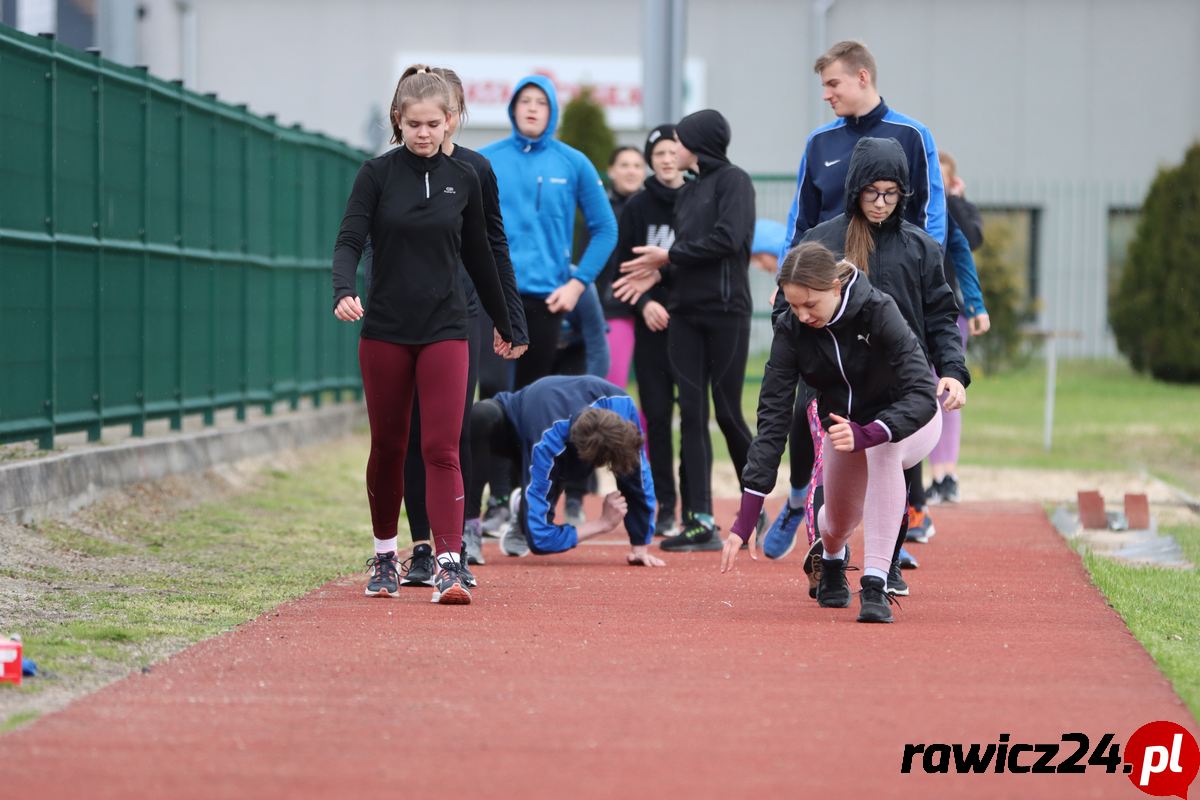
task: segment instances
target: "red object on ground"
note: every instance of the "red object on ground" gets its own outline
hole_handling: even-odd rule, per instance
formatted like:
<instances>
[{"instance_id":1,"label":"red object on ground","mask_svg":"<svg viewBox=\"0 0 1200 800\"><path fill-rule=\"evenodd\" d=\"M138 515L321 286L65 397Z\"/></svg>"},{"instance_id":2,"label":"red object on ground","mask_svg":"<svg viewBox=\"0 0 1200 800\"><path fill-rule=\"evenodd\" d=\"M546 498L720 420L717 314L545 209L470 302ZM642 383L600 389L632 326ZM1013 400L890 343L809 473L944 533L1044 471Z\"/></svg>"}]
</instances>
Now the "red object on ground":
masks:
<instances>
[{"instance_id":1,"label":"red object on ground","mask_svg":"<svg viewBox=\"0 0 1200 800\"><path fill-rule=\"evenodd\" d=\"M1129 529L1136 530L1146 530L1150 528L1150 510L1147 495L1126 493L1124 498L1125 514Z\"/></svg>"},{"instance_id":2,"label":"red object on ground","mask_svg":"<svg viewBox=\"0 0 1200 800\"><path fill-rule=\"evenodd\" d=\"M12 683L20 686L22 680L22 643L6 639L0 639L0 683Z\"/></svg>"},{"instance_id":3,"label":"red object on ground","mask_svg":"<svg viewBox=\"0 0 1200 800\"><path fill-rule=\"evenodd\" d=\"M1061 743L1056 765L1076 749L1061 734L1084 731L1094 747L1110 731L1119 744L1149 720L1171 720L1200 731L1171 686L1090 581L1079 559L1036 505L965 504L934 509L939 535L928 545L912 545L923 567L904 573L913 588L890 625L856 625L857 597L849 609L821 609L807 595L800 548L781 562L739 555L734 572L718 574L719 553L665 555L667 568L625 567L622 536L553 557L506 558L490 543L471 606L430 605L430 590L403 590L395 600L363 598L364 575L349 576L1 738L0 778L6 798L289 798L428 796L447 791L473 798L715 798L776 797L1065 798L1138 796L1124 775L1091 764L1082 774L925 774L919 755L910 774L900 772L906 744L1028 742ZM737 502L718 504L718 523L727 528ZM853 538L854 563L861 565L861 535Z\"/></svg>"},{"instance_id":4,"label":"red object on ground","mask_svg":"<svg viewBox=\"0 0 1200 800\"><path fill-rule=\"evenodd\" d=\"M1105 529L1109 528L1103 497L1098 491L1078 491L1077 496L1080 522L1084 529Z\"/></svg>"}]
</instances>

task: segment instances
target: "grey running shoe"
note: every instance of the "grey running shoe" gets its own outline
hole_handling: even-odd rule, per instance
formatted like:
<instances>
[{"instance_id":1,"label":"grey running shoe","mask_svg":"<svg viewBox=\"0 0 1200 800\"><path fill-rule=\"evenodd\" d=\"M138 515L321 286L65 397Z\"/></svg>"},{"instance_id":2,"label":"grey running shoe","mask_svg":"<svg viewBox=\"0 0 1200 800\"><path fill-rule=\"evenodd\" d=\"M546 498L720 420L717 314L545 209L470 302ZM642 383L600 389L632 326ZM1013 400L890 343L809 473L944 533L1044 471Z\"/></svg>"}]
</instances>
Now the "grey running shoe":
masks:
<instances>
[{"instance_id":1,"label":"grey running shoe","mask_svg":"<svg viewBox=\"0 0 1200 800\"><path fill-rule=\"evenodd\" d=\"M509 497L492 497L488 499L487 506L481 525L481 534L493 537L500 537L504 526L510 521Z\"/></svg>"},{"instance_id":2,"label":"grey running shoe","mask_svg":"<svg viewBox=\"0 0 1200 800\"><path fill-rule=\"evenodd\" d=\"M472 521L465 524L463 532L463 544L467 555L466 563L474 565L485 565L486 561L482 552L482 537L480 523Z\"/></svg>"},{"instance_id":3,"label":"grey running shoe","mask_svg":"<svg viewBox=\"0 0 1200 800\"><path fill-rule=\"evenodd\" d=\"M366 596L379 597L393 597L398 595L398 578L396 558L396 553L377 554L366 562L370 570L371 576L364 593Z\"/></svg>"},{"instance_id":4,"label":"grey running shoe","mask_svg":"<svg viewBox=\"0 0 1200 800\"><path fill-rule=\"evenodd\" d=\"M458 604L471 604L471 594L462 573L464 565L458 562L450 562L438 563L438 573L435 579L435 591L432 598L432 602L445 605Z\"/></svg>"},{"instance_id":5,"label":"grey running shoe","mask_svg":"<svg viewBox=\"0 0 1200 800\"><path fill-rule=\"evenodd\" d=\"M514 557L526 557L530 551L523 528L518 517L520 506L521 489L516 489L510 497L509 521L502 530L500 538L501 549L506 555Z\"/></svg>"}]
</instances>

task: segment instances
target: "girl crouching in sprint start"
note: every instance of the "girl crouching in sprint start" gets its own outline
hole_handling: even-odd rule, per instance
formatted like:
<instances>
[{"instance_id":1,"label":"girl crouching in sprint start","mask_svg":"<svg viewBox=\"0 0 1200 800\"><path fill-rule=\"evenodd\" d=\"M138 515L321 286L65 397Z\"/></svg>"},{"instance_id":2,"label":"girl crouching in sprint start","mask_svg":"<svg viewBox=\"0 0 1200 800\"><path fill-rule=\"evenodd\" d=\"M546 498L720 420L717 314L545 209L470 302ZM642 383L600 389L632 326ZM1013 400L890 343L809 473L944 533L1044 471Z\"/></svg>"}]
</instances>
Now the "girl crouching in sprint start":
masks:
<instances>
[{"instance_id":1,"label":"girl crouching in sprint start","mask_svg":"<svg viewBox=\"0 0 1200 800\"><path fill-rule=\"evenodd\" d=\"M847 539L861 520L864 526L864 564L859 622L893 622L886 582L896 540L896 527L907 509L903 471L925 458L939 439L941 425L935 384L924 351L892 298L871 286L866 275L848 261L836 261L830 250L818 243L803 243L786 255L778 282L792 313L778 318L759 400L757 437L753 440L743 478L745 487L739 512L723 548L721 572L733 567L740 545L752 535L766 495L772 490L790 427L798 377L817 395L818 409L825 430L824 503L817 520L825 554L816 598L822 607L845 608L851 603L846 575ZM946 410L964 405L967 392L956 379L942 379L947 386Z\"/></svg>"}]
</instances>

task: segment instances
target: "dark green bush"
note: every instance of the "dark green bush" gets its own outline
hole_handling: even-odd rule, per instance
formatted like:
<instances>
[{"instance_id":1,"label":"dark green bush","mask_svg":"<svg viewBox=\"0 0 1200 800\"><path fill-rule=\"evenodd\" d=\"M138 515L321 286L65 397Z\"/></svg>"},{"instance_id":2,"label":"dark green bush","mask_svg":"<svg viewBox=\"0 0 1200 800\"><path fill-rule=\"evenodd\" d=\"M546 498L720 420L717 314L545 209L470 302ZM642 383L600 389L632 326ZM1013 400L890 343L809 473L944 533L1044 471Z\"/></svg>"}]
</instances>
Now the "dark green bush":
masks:
<instances>
[{"instance_id":1,"label":"dark green bush","mask_svg":"<svg viewBox=\"0 0 1200 800\"><path fill-rule=\"evenodd\" d=\"M1200 141L1190 147L1181 166L1160 170L1146 197L1135 237L1119 282L1110 296L1109 319L1119 350L1128 357L1133 367L1163 381L1200 383Z\"/></svg>"},{"instance_id":2,"label":"dark green bush","mask_svg":"<svg viewBox=\"0 0 1200 800\"><path fill-rule=\"evenodd\" d=\"M615 136L607 124L603 107L593 99L591 88L585 86L563 109L559 126L559 138L565 143L583 152L603 177L609 158L616 145Z\"/></svg>"},{"instance_id":3,"label":"dark green bush","mask_svg":"<svg viewBox=\"0 0 1200 800\"><path fill-rule=\"evenodd\" d=\"M985 373L993 373L1021 366L1027 362L1031 351L1030 344L1023 330L1035 316L1035 310L1018 278L1020 265L1012 263L1006 258L1013 232L1008 222L989 222L986 227L984 243L974 254L979 279L992 326L987 334L969 339L970 355L977 360Z\"/></svg>"}]
</instances>

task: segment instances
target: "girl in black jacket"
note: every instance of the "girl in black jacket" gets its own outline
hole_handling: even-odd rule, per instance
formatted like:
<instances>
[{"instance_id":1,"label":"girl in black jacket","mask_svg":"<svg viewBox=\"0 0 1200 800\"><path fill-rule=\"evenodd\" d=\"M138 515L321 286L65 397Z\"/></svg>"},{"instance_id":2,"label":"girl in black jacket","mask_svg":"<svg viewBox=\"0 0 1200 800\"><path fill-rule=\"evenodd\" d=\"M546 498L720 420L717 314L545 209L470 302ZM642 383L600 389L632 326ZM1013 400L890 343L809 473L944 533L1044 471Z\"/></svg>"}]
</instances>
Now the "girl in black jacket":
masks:
<instances>
[{"instance_id":1,"label":"girl in black jacket","mask_svg":"<svg viewBox=\"0 0 1200 800\"><path fill-rule=\"evenodd\" d=\"M723 550L721 572L730 569L742 544L753 533L765 496L772 490L791 424L798 381L801 377L815 396L824 429L824 501L818 523L825 554L816 598L823 607L845 608L851 601L845 574L847 556L846 541L861 520L864 527L865 564L859 622L892 622L886 586L894 546L896 521L903 514L906 494L903 470L924 458L936 443L941 430L934 384L922 346L891 297L872 286L866 275L846 260L839 261L820 243L804 243L792 249L785 257L778 282L789 312L777 318L771 352L765 371L758 409L758 429L743 476L744 488L741 508ZM965 400L965 391L953 398L956 405Z\"/></svg>"},{"instance_id":2,"label":"girl in black jacket","mask_svg":"<svg viewBox=\"0 0 1200 800\"><path fill-rule=\"evenodd\" d=\"M423 67L399 82L392 107L393 135L403 146L365 163L356 178L336 242L333 267L334 315L341 321L364 319L363 306L355 288L355 274L368 233L374 245L373 278L358 351L373 442L367 468L367 487L376 544L367 596L394 596L398 590L396 555L398 514L404 495L403 470L414 390L426 409L460 408L466 393L468 365L468 323L466 301L457 273L460 261L473 281L483 306L496 324L495 350L502 355L511 353L512 334L504 294L488 242L479 177L474 168L441 153L453 96L445 80ZM424 414L422 436L428 483L429 507L439 566L434 598L445 605L471 602L460 560L464 494L458 454L460 414Z\"/></svg>"},{"instance_id":3,"label":"girl in black jacket","mask_svg":"<svg viewBox=\"0 0 1200 800\"><path fill-rule=\"evenodd\" d=\"M456 71L435 66L432 71L446 80L453 94L449 122L441 149L444 155L470 165L479 177L489 243L504 292L514 337L511 352L499 362L510 371L508 361L521 357L528 345L523 305L517 290L500 208L497 180L488 159L477 152L454 143L452 138L467 114L463 85ZM404 504L414 548L401 581L402 586L433 586L436 569L431 542L432 534L426 504L426 473L421 441L419 402L414 400L409 442L404 468L406 499ZM467 301L468 329L468 373L459 450L460 467L465 485L470 485L471 454L469 421L482 357L498 359L493 353L494 335L488 316L479 314L479 299L469 275L460 262L459 279ZM460 564L484 564L480 529L464 525ZM469 585L475 586L475 577L467 566L463 573Z\"/></svg>"},{"instance_id":4,"label":"girl in black jacket","mask_svg":"<svg viewBox=\"0 0 1200 800\"><path fill-rule=\"evenodd\" d=\"M677 125L678 167L698 172L698 178L680 188L674 215L675 242L669 249L649 245L633 249L640 257L622 264L622 271L633 275L668 266L669 354L680 392L682 468L687 478L684 492L685 527L683 532L662 542L664 551L721 550L711 511L712 446L707 426L710 386L717 420L738 475L744 467L751 436L741 408L752 309L748 272L755 220L755 192L749 175L729 162L726 153L730 140L730 125L718 111L704 110L687 116Z\"/></svg>"},{"instance_id":5,"label":"girl in black jacket","mask_svg":"<svg viewBox=\"0 0 1200 800\"><path fill-rule=\"evenodd\" d=\"M808 230L801 242L819 242L836 255L862 267L876 288L892 297L914 333L939 380L938 395L949 392L963 396L970 379L956 322L958 312L952 291L944 278L942 248L924 230L902 218L908 191L909 174L906 155L897 140L864 137L856 144L851 157L845 185L846 212ZM907 514L897 516L897 541L889 582L889 591L907 595L907 588L899 571L899 554L909 522ZM820 571L821 545L815 541L806 558L805 570L814 576ZM805 446L807 437L793 437L792 447ZM912 483L919 465L912 466L906 480ZM820 493L813 489L809 502L820 502ZM778 299L774 310L778 317L783 299ZM822 459L817 442L817 464ZM814 474L813 486L821 484Z\"/></svg>"}]
</instances>

